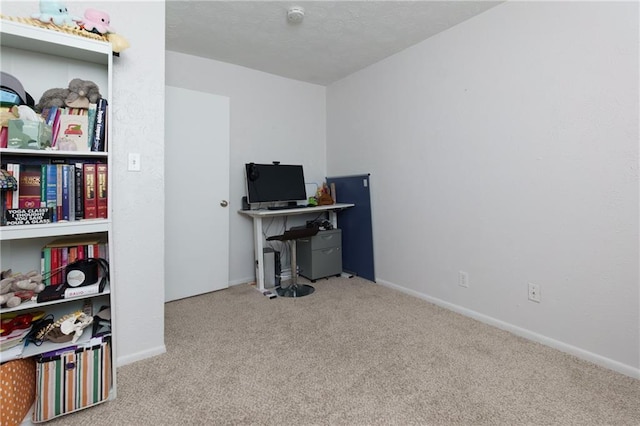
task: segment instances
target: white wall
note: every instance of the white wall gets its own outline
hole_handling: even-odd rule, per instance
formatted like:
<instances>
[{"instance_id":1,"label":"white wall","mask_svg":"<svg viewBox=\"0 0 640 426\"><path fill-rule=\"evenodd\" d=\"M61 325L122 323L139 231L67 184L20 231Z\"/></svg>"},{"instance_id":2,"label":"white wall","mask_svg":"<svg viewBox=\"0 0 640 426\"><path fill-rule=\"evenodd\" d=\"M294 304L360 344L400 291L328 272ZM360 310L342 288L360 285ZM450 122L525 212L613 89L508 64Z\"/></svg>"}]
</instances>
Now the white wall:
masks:
<instances>
[{"instance_id":1,"label":"white wall","mask_svg":"<svg viewBox=\"0 0 640 426\"><path fill-rule=\"evenodd\" d=\"M264 163L279 161L284 164L303 164L306 182L324 182L326 161L325 146L326 103L324 87L284 78L234 65L175 52L166 51L166 81L168 85L230 97L230 267L229 272L231 285L255 280L252 221L236 212L241 208L241 199L245 194L244 164L249 162Z\"/></svg>"},{"instance_id":2,"label":"white wall","mask_svg":"<svg viewBox=\"0 0 640 426\"><path fill-rule=\"evenodd\" d=\"M113 28L130 42L131 47L114 60L113 97L110 102L113 125L114 184L113 193L115 247L114 272L114 283L116 287L116 345L119 365L164 352L164 272L156 266L164 260L164 56L164 2L117 1L81 2L66 2L70 14L82 16L85 9L92 7L109 13ZM8 16L28 16L38 11L38 1L9 2L2 0L2 13ZM136 173L126 171L127 155L130 151L140 153L142 172Z\"/></svg>"},{"instance_id":3,"label":"white wall","mask_svg":"<svg viewBox=\"0 0 640 426\"><path fill-rule=\"evenodd\" d=\"M508 2L328 87L327 159L329 176L371 172L376 272L379 281L630 375L640 377L638 242L638 36L638 3L578 2ZM538 304L527 300L527 283L540 284L542 301ZM458 287L459 270L469 273L470 288Z\"/></svg>"}]
</instances>

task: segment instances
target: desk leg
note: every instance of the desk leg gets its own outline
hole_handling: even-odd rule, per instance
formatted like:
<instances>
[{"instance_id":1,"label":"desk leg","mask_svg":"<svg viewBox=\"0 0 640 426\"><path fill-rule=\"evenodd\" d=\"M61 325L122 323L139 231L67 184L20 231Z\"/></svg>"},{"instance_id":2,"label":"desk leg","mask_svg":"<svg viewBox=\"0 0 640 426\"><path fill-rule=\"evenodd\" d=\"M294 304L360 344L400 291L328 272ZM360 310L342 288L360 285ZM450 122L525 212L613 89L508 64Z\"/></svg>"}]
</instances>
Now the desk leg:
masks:
<instances>
[{"instance_id":1,"label":"desk leg","mask_svg":"<svg viewBox=\"0 0 640 426\"><path fill-rule=\"evenodd\" d=\"M334 229L337 229L337 213L335 210L331 210L327 213L329 213L329 220L333 226Z\"/></svg>"},{"instance_id":2,"label":"desk leg","mask_svg":"<svg viewBox=\"0 0 640 426\"><path fill-rule=\"evenodd\" d=\"M258 217L253 217L254 233L255 262L256 274L256 285L257 289L261 292L265 290L264 282L263 254L263 247L264 249L263 239L262 218Z\"/></svg>"}]
</instances>

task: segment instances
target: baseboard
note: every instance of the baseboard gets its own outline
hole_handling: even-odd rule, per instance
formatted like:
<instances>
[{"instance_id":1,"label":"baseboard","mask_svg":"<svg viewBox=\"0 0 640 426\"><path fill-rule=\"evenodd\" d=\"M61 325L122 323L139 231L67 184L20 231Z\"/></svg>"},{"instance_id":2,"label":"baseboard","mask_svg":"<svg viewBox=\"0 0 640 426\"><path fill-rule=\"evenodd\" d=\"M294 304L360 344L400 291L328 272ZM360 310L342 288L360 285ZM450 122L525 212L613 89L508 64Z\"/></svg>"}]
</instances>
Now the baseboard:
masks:
<instances>
[{"instance_id":1,"label":"baseboard","mask_svg":"<svg viewBox=\"0 0 640 426\"><path fill-rule=\"evenodd\" d=\"M149 358L166 353L166 348L164 344L163 345L143 351L139 352L129 355L125 356L121 356L117 358L117 367L119 367L138 361Z\"/></svg>"},{"instance_id":2,"label":"baseboard","mask_svg":"<svg viewBox=\"0 0 640 426\"><path fill-rule=\"evenodd\" d=\"M242 285L246 284L255 283L255 278L253 277L245 277L247 278L236 279L238 280L229 281L229 286L233 286Z\"/></svg>"},{"instance_id":3,"label":"baseboard","mask_svg":"<svg viewBox=\"0 0 640 426\"><path fill-rule=\"evenodd\" d=\"M248 284L255 284L256 280L255 277L251 276L253 277L249 277L233 280L234 281L229 281L229 286L232 286ZM289 267L288 269L284 269L281 273L281 277L282 281L285 281L291 279L291 270Z\"/></svg>"},{"instance_id":4,"label":"baseboard","mask_svg":"<svg viewBox=\"0 0 640 426\"><path fill-rule=\"evenodd\" d=\"M395 284L378 278L376 282L387 287L395 289L410 295L427 301L444 308L474 319L484 323L509 332L527 339L575 356L581 359L628 376L633 378L640 379L640 368L636 368L568 344L511 324L477 312L442 300Z\"/></svg>"}]
</instances>

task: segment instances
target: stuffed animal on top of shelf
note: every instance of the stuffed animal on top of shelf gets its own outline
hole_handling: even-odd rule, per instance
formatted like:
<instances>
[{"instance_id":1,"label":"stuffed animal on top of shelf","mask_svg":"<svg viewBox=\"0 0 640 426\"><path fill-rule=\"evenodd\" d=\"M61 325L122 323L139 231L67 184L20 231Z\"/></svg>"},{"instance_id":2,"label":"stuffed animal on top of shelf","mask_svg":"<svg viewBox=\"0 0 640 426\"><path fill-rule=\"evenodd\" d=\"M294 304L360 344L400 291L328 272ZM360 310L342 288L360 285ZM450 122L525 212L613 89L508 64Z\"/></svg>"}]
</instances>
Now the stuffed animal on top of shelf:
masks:
<instances>
[{"instance_id":1,"label":"stuffed animal on top of shelf","mask_svg":"<svg viewBox=\"0 0 640 426\"><path fill-rule=\"evenodd\" d=\"M79 78L74 78L69 83L68 88L54 88L46 90L35 107L35 111L41 113L45 108L49 108L53 106L60 108L65 107L82 108L87 109L90 103L96 103L102 96L100 93L98 85L92 81L88 80L83 80Z\"/></svg>"},{"instance_id":2,"label":"stuffed animal on top of shelf","mask_svg":"<svg viewBox=\"0 0 640 426\"><path fill-rule=\"evenodd\" d=\"M70 15L66 6L63 2L52 0L40 0L39 5L39 13L32 14L32 18L37 19L45 23L52 23L58 26L70 26L75 27L77 26L76 22L82 21L80 17Z\"/></svg>"},{"instance_id":3,"label":"stuffed animal on top of shelf","mask_svg":"<svg viewBox=\"0 0 640 426\"><path fill-rule=\"evenodd\" d=\"M98 85L89 80L83 80L79 78L74 78L69 83L68 94L65 100L66 106L70 107L87 109L90 103L94 104L102 97Z\"/></svg>"},{"instance_id":4,"label":"stuffed animal on top of shelf","mask_svg":"<svg viewBox=\"0 0 640 426\"><path fill-rule=\"evenodd\" d=\"M0 305L10 308L18 306L24 301L30 300L37 294L44 290L45 286L42 282L44 277L35 271L31 271L25 274L19 273L13 274L11 270L2 271L0 283Z\"/></svg>"},{"instance_id":5,"label":"stuffed animal on top of shelf","mask_svg":"<svg viewBox=\"0 0 640 426\"><path fill-rule=\"evenodd\" d=\"M109 26L110 22L110 16L105 12L94 9L86 9L84 15L83 19L81 21L81 25L84 30L98 34L104 34L114 32Z\"/></svg>"},{"instance_id":6,"label":"stuffed animal on top of shelf","mask_svg":"<svg viewBox=\"0 0 640 426\"><path fill-rule=\"evenodd\" d=\"M106 12L94 9L86 9L84 16L79 25L86 31L105 36L112 45L113 52L118 56L120 52L130 47L129 43L123 36L116 34L114 29L110 25L110 16Z\"/></svg>"},{"instance_id":7,"label":"stuffed animal on top of shelf","mask_svg":"<svg viewBox=\"0 0 640 426\"><path fill-rule=\"evenodd\" d=\"M130 44L127 39L120 35L115 33L108 33L107 38L111 44L115 56L119 56L119 53L130 47Z\"/></svg>"},{"instance_id":8,"label":"stuffed animal on top of shelf","mask_svg":"<svg viewBox=\"0 0 640 426\"><path fill-rule=\"evenodd\" d=\"M39 101L35 106L35 112L41 113L45 108L49 108L53 106L60 108L66 106L65 101L69 94L69 88L53 88L45 91L41 97Z\"/></svg>"}]
</instances>

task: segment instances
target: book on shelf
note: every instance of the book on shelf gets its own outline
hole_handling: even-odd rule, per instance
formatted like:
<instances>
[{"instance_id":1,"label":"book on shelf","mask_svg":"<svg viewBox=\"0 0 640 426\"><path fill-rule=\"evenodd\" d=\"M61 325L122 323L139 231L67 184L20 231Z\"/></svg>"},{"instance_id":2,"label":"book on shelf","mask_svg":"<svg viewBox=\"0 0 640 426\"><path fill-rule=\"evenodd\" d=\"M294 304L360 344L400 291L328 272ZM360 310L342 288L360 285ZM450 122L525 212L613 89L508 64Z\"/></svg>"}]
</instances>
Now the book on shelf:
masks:
<instances>
[{"instance_id":1,"label":"book on shelf","mask_svg":"<svg viewBox=\"0 0 640 426\"><path fill-rule=\"evenodd\" d=\"M75 216L76 220L84 219L84 178L83 163L77 163L74 165L75 173Z\"/></svg>"},{"instance_id":2,"label":"book on shelf","mask_svg":"<svg viewBox=\"0 0 640 426\"><path fill-rule=\"evenodd\" d=\"M15 209L19 207L19 184L16 190L12 191L12 205ZM19 182L20 176L20 165L18 164L13 164L13 166L12 170L13 176L16 180L16 182Z\"/></svg>"},{"instance_id":3,"label":"book on shelf","mask_svg":"<svg viewBox=\"0 0 640 426\"><path fill-rule=\"evenodd\" d=\"M1 127L0 128L0 148L7 148L8 144L8 128L3 126Z\"/></svg>"},{"instance_id":4,"label":"book on shelf","mask_svg":"<svg viewBox=\"0 0 640 426\"><path fill-rule=\"evenodd\" d=\"M61 273L53 273L59 271L60 271L60 262L61 264L60 255L60 250L57 248L51 248L51 263L46 271L46 272L50 277L51 285L56 285L61 284Z\"/></svg>"},{"instance_id":5,"label":"book on shelf","mask_svg":"<svg viewBox=\"0 0 640 426\"><path fill-rule=\"evenodd\" d=\"M58 135L60 127L60 117L62 114L63 109L61 108L57 108L55 112L55 115L51 118L52 136L52 147L57 147L57 143Z\"/></svg>"},{"instance_id":6,"label":"book on shelf","mask_svg":"<svg viewBox=\"0 0 640 426\"><path fill-rule=\"evenodd\" d=\"M63 191L62 191L64 183L63 180L63 172L62 174L63 169L62 164L56 164L56 177L57 181L56 190L56 222L62 220L62 205Z\"/></svg>"},{"instance_id":7,"label":"book on shelf","mask_svg":"<svg viewBox=\"0 0 640 426\"><path fill-rule=\"evenodd\" d=\"M84 219L92 219L97 217L96 176L96 164L85 163L83 166L84 178Z\"/></svg>"},{"instance_id":8,"label":"book on shelf","mask_svg":"<svg viewBox=\"0 0 640 426\"><path fill-rule=\"evenodd\" d=\"M104 152L106 149L106 138L107 116L107 111L108 103L105 98L101 98L97 100L96 111L96 115L94 131L94 137L93 142L91 147L91 151Z\"/></svg>"},{"instance_id":9,"label":"book on shelf","mask_svg":"<svg viewBox=\"0 0 640 426\"><path fill-rule=\"evenodd\" d=\"M14 194L12 194L16 191L6 191L3 193L4 199L4 207L7 211L8 210L13 208L13 198ZM6 166L7 171L10 175L14 176L13 168L13 164L9 162Z\"/></svg>"},{"instance_id":10,"label":"book on shelf","mask_svg":"<svg viewBox=\"0 0 640 426\"><path fill-rule=\"evenodd\" d=\"M50 271L51 271L51 247L43 247L41 254L41 273L44 279L45 286L49 286L51 283Z\"/></svg>"},{"instance_id":11,"label":"book on shelf","mask_svg":"<svg viewBox=\"0 0 640 426\"><path fill-rule=\"evenodd\" d=\"M104 236L99 235L92 235L64 237L56 239L45 245L45 247L54 248L64 247L79 246L93 245L100 244L105 244Z\"/></svg>"},{"instance_id":12,"label":"book on shelf","mask_svg":"<svg viewBox=\"0 0 640 426\"><path fill-rule=\"evenodd\" d=\"M64 296L65 299L70 298L83 296L97 294L101 293L104 289L106 285L106 279L100 278L96 283L84 286L74 287L69 287L65 289Z\"/></svg>"},{"instance_id":13,"label":"book on shelf","mask_svg":"<svg viewBox=\"0 0 640 426\"><path fill-rule=\"evenodd\" d=\"M43 109L41 115L45 121L45 123L53 128L55 122L59 119L61 109L57 106L55 105L50 107Z\"/></svg>"},{"instance_id":14,"label":"book on shelf","mask_svg":"<svg viewBox=\"0 0 640 426\"><path fill-rule=\"evenodd\" d=\"M19 203L18 208L39 208L41 195L40 193L41 177L41 167L37 165L29 165L23 164L21 165L14 165L14 170L16 166L20 169L18 186L19 192Z\"/></svg>"},{"instance_id":15,"label":"book on shelf","mask_svg":"<svg viewBox=\"0 0 640 426\"><path fill-rule=\"evenodd\" d=\"M63 151L71 151L86 152L90 151L88 136L88 115L71 114L68 110L66 114L61 114L59 118L59 126L56 143L58 150Z\"/></svg>"},{"instance_id":16,"label":"book on shelf","mask_svg":"<svg viewBox=\"0 0 640 426\"><path fill-rule=\"evenodd\" d=\"M69 186L68 193L69 191L67 203L68 201L69 220L73 221L76 219L75 212L75 193L76 189L75 184L75 166L70 164L64 164L64 173L67 173L68 177Z\"/></svg>"},{"instance_id":17,"label":"book on shelf","mask_svg":"<svg viewBox=\"0 0 640 426\"><path fill-rule=\"evenodd\" d=\"M68 261L68 247L60 247L62 248L58 248L60 262L59 267L61 270L65 270L69 262ZM63 278L63 283L64 281L64 276Z\"/></svg>"},{"instance_id":18,"label":"book on shelf","mask_svg":"<svg viewBox=\"0 0 640 426\"><path fill-rule=\"evenodd\" d=\"M61 206L62 214L58 221L64 221L75 220L75 213L71 209L71 205L75 203L72 192L75 184L75 173L72 180L70 173L71 171L71 166L67 165L61 165L62 171L62 201Z\"/></svg>"},{"instance_id":19,"label":"book on shelf","mask_svg":"<svg viewBox=\"0 0 640 426\"><path fill-rule=\"evenodd\" d=\"M48 207L46 206L47 196L47 164L43 164L39 167L41 167L40 193L40 207Z\"/></svg>"},{"instance_id":20,"label":"book on shelf","mask_svg":"<svg viewBox=\"0 0 640 426\"><path fill-rule=\"evenodd\" d=\"M69 249L69 262L72 263L78 260L78 247L76 246L70 246Z\"/></svg>"},{"instance_id":21,"label":"book on shelf","mask_svg":"<svg viewBox=\"0 0 640 426\"><path fill-rule=\"evenodd\" d=\"M46 207L52 209L52 221L55 222L57 221L57 188L58 184L57 177L57 166L54 164L46 164Z\"/></svg>"},{"instance_id":22,"label":"book on shelf","mask_svg":"<svg viewBox=\"0 0 640 426\"><path fill-rule=\"evenodd\" d=\"M97 163L96 166L96 177L97 195L96 199L97 209L97 218L108 218L108 196L107 187L108 183L107 174L108 167L106 163Z\"/></svg>"},{"instance_id":23,"label":"book on shelf","mask_svg":"<svg viewBox=\"0 0 640 426\"><path fill-rule=\"evenodd\" d=\"M95 127L97 108L97 103L90 103L87 111L88 123L88 130L87 134L88 136L88 140L92 144L95 138Z\"/></svg>"},{"instance_id":24,"label":"book on shelf","mask_svg":"<svg viewBox=\"0 0 640 426\"><path fill-rule=\"evenodd\" d=\"M51 146L54 147L56 146L57 135L59 128L59 118L61 114L62 109L57 106L53 106L44 108L41 114L42 117L45 122L45 124L51 128Z\"/></svg>"}]
</instances>

